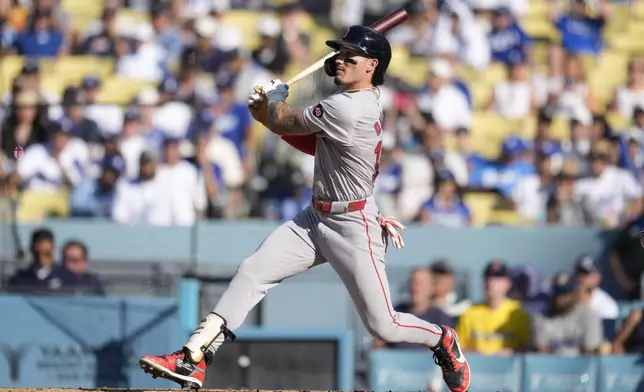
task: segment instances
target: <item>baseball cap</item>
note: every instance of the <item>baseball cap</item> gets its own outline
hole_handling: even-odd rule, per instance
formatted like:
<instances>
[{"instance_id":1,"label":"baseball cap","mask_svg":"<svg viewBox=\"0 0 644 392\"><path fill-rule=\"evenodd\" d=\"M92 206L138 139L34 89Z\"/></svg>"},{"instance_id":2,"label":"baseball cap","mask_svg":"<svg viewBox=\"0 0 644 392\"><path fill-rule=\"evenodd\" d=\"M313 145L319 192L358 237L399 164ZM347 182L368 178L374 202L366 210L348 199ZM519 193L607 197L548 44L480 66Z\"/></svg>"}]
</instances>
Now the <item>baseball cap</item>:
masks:
<instances>
[{"instance_id":1,"label":"baseball cap","mask_svg":"<svg viewBox=\"0 0 644 392\"><path fill-rule=\"evenodd\" d=\"M494 259L488 263L484 271L484 278L497 277L508 277L510 276L508 268L505 262L499 259Z\"/></svg>"},{"instance_id":2,"label":"baseball cap","mask_svg":"<svg viewBox=\"0 0 644 392\"><path fill-rule=\"evenodd\" d=\"M235 83L235 77L232 75L228 73L220 73L216 75L215 80L215 84L217 89L220 90L225 89L229 89L233 87Z\"/></svg>"},{"instance_id":3,"label":"baseball cap","mask_svg":"<svg viewBox=\"0 0 644 392\"><path fill-rule=\"evenodd\" d=\"M273 17L264 17L260 22L258 26L258 31L261 36L270 37L278 37L281 32L281 27L280 23L278 19Z\"/></svg>"},{"instance_id":4,"label":"baseball cap","mask_svg":"<svg viewBox=\"0 0 644 392\"><path fill-rule=\"evenodd\" d=\"M159 84L158 89L160 93L172 94L173 95L177 93L179 84L177 79L175 77L169 76L162 80L163 81Z\"/></svg>"},{"instance_id":5,"label":"baseball cap","mask_svg":"<svg viewBox=\"0 0 644 392\"><path fill-rule=\"evenodd\" d=\"M432 61L430 65L430 70L431 74L443 79L450 79L452 76L452 68L449 62L446 60L440 58Z\"/></svg>"},{"instance_id":6,"label":"baseball cap","mask_svg":"<svg viewBox=\"0 0 644 392\"><path fill-rule=\"evenodd\" d=\"M599 268L598 267L593 256L589 254L584 254L579 257L575 263L575 267L574 268L577 273L581 273L588 274L592 273L599 272Z\"/></svg>"},{"instance_id":7,"label":"baseball cap","mask_svg":"<svg viewBox=\"0 0 644 392\"><path fill-rule=\"evenodd\" d=\"M594 158L607 159L610 155L610 145L608 141L604 140L600 140L593 145L588 155L588 159L596 159Z\"/></svg>"},{"instance_id":8,"label":"baseball cap","mask_svg":"<svg viewBox=\"0 0 644 392\"><path fill-rule=\"evenodd\" d=\"M454 273L453 268L449 261L446 259L438 259L430 264L429 269L432 273L436 274L447 275L451 275Z\"/></svg>"},{"instance_id":9,"label":"baseball cap","mask_svg":"<svg viewBox=\"0 0 644 392\"><path fill-rule=\"evenodd\" d=\"M577 281L575 277L571 274L567 272L561 272L554 275L551 282L551 289L553 295L563 295L568 294L574 292L577 288Z\"/></svg>"},{"instance_id":10,"label":"baseball cap","mask_svg":"<svg viewBox=\"0 0 644 392\"><path fill-rule=\"evenodd\" d=\"M125 170L125 162L122 156L118 155L112 155L108 156L105 156L102 162L102 166L103 170L110 170L114 172L120 176Z\"/></svg>"},{"instance_id":11,"label":"baseball cap","mask_svg":"<svg viewBox=\"0 0 644 392\"><path fill-rule=\"evenodd\" d=\"M81 85L81 87L85 89L88 88L96 88L101 86L101 82L99 78L95 76L87 76L83 78Z\"/></svg>"},{"instance_id":12,"label":"baseball cap","mask_svg":"<svg viewBox=\"0 0 644 392\"><path fill-rule=\"evenodd\" d=\"M33 59L27 59L22 69L21 70L21 74L24 75L29 75L38 74L40 70L38 61Z\"/></svg>"},{"instance_id":13,"label":"baseball cap","mask_svg":"<svg viewBox=\"0 0 644 392\"><path fill-rule=\"evenodd\" d=\"M62 98L62 106L69 106L82 105L86 103L85 99L85 95L81 89L77 87L72 86L66 88L63 93Z\"/></svg>"},{"instance_id":14,"label":"baseball cap","mask_svg":"<svg viewBox=\"0 0 644 392\"><path fill-rule=\"evenodd\" d=\"M124 115L124 122L128 122L141 120L140 119L140 112L135 108L131 107L126 110L126 111Z\"/></svg>"},{"instance_id":15,"label":"baseball cap","mask_svg":"<svg viewBox=\"0 0 644 392\"><path fill-rule=\"evenodd\" d=\"M156 152L149 150L144 150L140 155L139 161L141 165L142 164L153 162L157 162L159 158L158 154Z\"/></svg>"}]
</instances>

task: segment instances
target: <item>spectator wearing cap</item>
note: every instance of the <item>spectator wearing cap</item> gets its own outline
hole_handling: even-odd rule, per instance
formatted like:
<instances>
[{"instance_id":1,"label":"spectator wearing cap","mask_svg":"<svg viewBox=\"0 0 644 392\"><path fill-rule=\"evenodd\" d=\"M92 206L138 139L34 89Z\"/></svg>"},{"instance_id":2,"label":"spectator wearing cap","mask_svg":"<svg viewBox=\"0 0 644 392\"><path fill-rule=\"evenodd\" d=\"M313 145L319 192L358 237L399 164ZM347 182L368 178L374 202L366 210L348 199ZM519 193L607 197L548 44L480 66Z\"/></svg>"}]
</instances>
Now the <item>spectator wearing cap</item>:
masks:
<instances>
[{"instance_id":1,"label":"spectator wearing cap","mask_svg":"<svg viewBox=\"0 0 644 392\"><path fill-rule=\"evenodd\" d=\"M40 67L37 58L27 58L20 72L19 77L21 78L22 88L29 89L40 90L40 83L41 79L40 74Z\"/></svg>"},{"instance_id":2,"label":"spectator wearing cap","mask_svg":"<svg viewBox=\"0 0 644 392\"><path fill-rule=\"evenodd\" d=\"M452 67L448 61L441 59L434 59L430 65L430 74L428 82L428 88L419 94L417 98L418 107L424 112L432 113L437 125L441 128L442 131L449 132L459 127L469 127L471 121L472 113L470 106L463 92L453 85L453 80Z\"/></svg>"},{"instance_id":3,"label":"spectator wearing cap","mask_svg":"<svg viewBox=\"0 0 644 392\"><path fill-rule=\"evenodd\" d=\"M554 224L566 226L587 226L597 224L593 215L589 209L588 203L576 199L574 195L575 182L579 179L579 170L573 165L565 163L555 178L555 189L546 202L546 222L549 224Z\"/></svg>"},{"instance_id":4,"label":"spectator wearing cap","mask_svg":"<svg viewBox=\"0 0 644 392\"><path fill-rule=\"evenodd\" d=\"M445 169L450 171L454 175L455 179L459 186L466 186L468 179L468 170L466 160L456 152L447 149L445 143L445 136L437 125L432 115L425 116L425 127L421 137L421 142L420 151L429 161L427 166L437 171Z\"/></svg>"},{"instance_id":5,"label":"spectator wearing cap","mask_svg":"<svg viewBox=\"0 0 644 392\"><path fill-rule=\"evenodd\" d=\"M600 318L590 307L579 301L579 288L578 283L574 275L567 273L558 273L552 279L551 296L548 308L544 314L535 314L534 319L534 345L539 353L561 355L591 355L599 353L599 349L603 341L603 326Z\"/></svg>"},{"instance_id":6,"label":"spectator wearing cap","mask_svg":"<svg viewBox=\"0 0 644 392\"><path fill-rule=\"evenodd\" d=\"M160 101L160 97L158 91L152 87L144 87L137 96L136 101L140 115L141 127L140 134L147 140L148 144L158 152L161 152L163 140L165 136L162 130L157 125L155 122L155 115Z\"/></svg>"},{"instance_id":7,"label":"spectator wearing cap","mask_svg":"<svg viewBox=\"0 0 644 392\"><path fill-rule=\"evenodd\" d=\"M121 178L117 183L112 211L112 218L116 223L131 225L150 225L159 226L167 224L166 218L167 214L163 211L165 195L162 193L168 190L163 188L157 176L157 172L159 157L156 153L149 151L143 151L140 155L137 164L138 172L138 176L134 179Z\"/></svg>"},{"instance_id":8,"label":"spectator wearing cap","mask_svg":"<svg viewBox=\"0 0 644 392\"><path fill-rule=\"evenodd\" d=\"M52 10L43 9L39 10L34 10L34 16L33 21L25 30L18 34L14 43L15 49L18 55L30 57L55 57L61 54L65 51L65 40L64 33L56 27L53 19Z\"/></svg>"},{"instance_id":9,"label":"spectator wearing cap","mask_svg":"<svg viewBox=\"0 0 644 392\"><path fill-rule=\"evenodd\" d=\"M202 108L207 100L213 96L211 80L207 83L200 79L201 71L201 64L203 61L200 57L199 53L193 48L187 48L182 52L179 69L176 77L177 85L176 92L174 99L197 109Z\"/></svg>"},{"instance_id":10,"label":"spectator wearing cap","mask_svg":"<svg viewBox=\"0 0 644 392\"><path fill-rule=\"evenodd\" d=\"M86 217L111 219L113 206L115 197L115 191L117 182L125 170L125 162L120 155L108 155L104 159L101 165L101 172L98 179L87 178L75 188L72 192L70 200L70 212L73 217Z\"/></svg>"},{"instance_id":11,"label":"spectator wearing cap","mask_svg":"<svg viewBox=\"0 0 644 392\"><path fill-rule=\"evenodd\" d=\"M644 109L644 60L640 58L634 58L629 61L627 75L627 79L626 83L618 88L609 109L616 109L623 118L628 119L633 117L635 109L639 107Z\"/></svg>"},{"instance_id":12,"label":"spectator wearing cap","mask_svg":"<svg viewBox=\"0 0 644 392\"><path fill-rule=\"evenodd\" d=\"M206 206L204 182L195 166L181 159L179 148L179 140L171 138L166 138L163 143L162 161L156 172L155 180L158 184L157 190L161 192L158 198L154 221L156 225L171 226L189 226L194 224L197 218L197 213L203 212Z\"/></svg>"},{"instance_id":13,"label":"spectator wearing cap","mask_svg":"<svg viewBox=\"0 0 644 392\"><path fill-rule=\"evenodd\" d=\"M154 120L154 125L159 129L167 136L180 139L184 139L187 135L194 116L194 109L186 103L179 100L180 82L175 76L168 76L158 85L159 97L159 105L155 111Z\"/></svg>"},{"instance_id":14,"label":"spectator wearing cap","mask_svg":"<svg viewBox=\"0 0 644 392\"><path fill-rule=\"evenodd\" d=\"M133 34L133 51L118 58L115 71L117 76L126 79L149 82L158 82L163 78L164 72L164 68L167 62L168 56L164 49L154 40L154 29L148 24L141 23L137 25Z\"/></svg>"},{"instance_id":15,"label":"spectator wearing cap","mask_svg":"<svg viewBox=\"0 0 644 392\"><path fill-rule=\"evenodd\" d=\"M534 163L534 157L532 141L523 139L514 135L509 135L503 143L498 174L499 175L497 188L504 197L511 199L512 195L520 181L530 176L535 175L536 171Z\"/></svg>"},{"instance_id":16,"label":"spectator wearing cap","mask_svg":"<svg viewBox=\"0 0 644 392\"><path fill-rule=\"evenodd\" d=\"M42 227L34 230L31 234L29 249L31 256L31 260L30 265L25 268L19 270L12 276L8 279L7 286L8 291L13 292L27 293L44 292L48 291L47 280L55 266L55 258L54 254L56 249L53 232L47 228Z\"/></svg>"},{"instance_id":17,"label":"spectator wearing cap","mask_svg":"<svg viewBox=\"0 0 644 392\"><path fill-rule=\"evenodd\" d=\"M592 124L592 118L590 113L586 110L569 112L570 138L560 142L563 162L574 164L578 167L581 175L588 175L588 166L587 157L592 145L590 128Z\"/></svg>"},{"instance_id":18,"label":"spectator wearing cap","mask_svg":"<svg viewBox=\"0 0 644 392\"><path fill-rule=\"evenodd\" d=\"M642 187L628 171L608 164L609 152L609 146L606 141L595 143L588 156L590 177L578 180L575 186L575 196L577 200L587 202L590 209L598 220L606 227L622 227L636 217L642 212Z\"/></svg>"},{"instance_id":19,"label":"spectator wearing cap","mask_svg":"<svg viewBox=\"0 0 644 392\"><path fill-rule=\"evenodd\" d=\"M536 154L537 153L544 148L555 150L559 153L561 153L561 147L559 141L554 138L552 130L553 115L552 111L543 108L538 111L537 118L537 127L533 146Z\"/></svg>"},{"instance_id":20,"label":"spectator wearing cap","mask_svg":"<svg viewBox=\"0 0 644 392\"><path fill-rule=\"evenodd\" d=\"M156 3L151 6L150 13L151 27L152 25L157 42L167 55L169 61L174 61L180 58L183 48L183 44L180 31L178 27L170 22L170 10L166 4L162 3Z\"/></svg>"},{"instance_id":21,"label":"spectator wearing cap","mask_svg":"<svg viewBox=\"0 0 644 392\"><path fill-rule=\"evenodd\" d=\"M536 160L536 173L528 175L520 179L511 194L514 210L521 216L536 222L546 222L546 204L549 197L555 190L555 175L553 171L552 156L556 153L554 149L543 148L537 155Z\"/></svg>"},{"instance_id":22,"label":"spectator wearing cap","mask_svg":"<svg viewBox=\"0 0 644 392\"><path fill-rule=\"evenodd\" d=\"M457 0L444 0L440 15L436 23L434 32L432 45L435 49L435 55L442 55L447 54L455 60L467 66L480 70L484 69L489 65L491 58L491 52L489 42L481 24L477 21L472 11L465 2Z\"/></svg>"},{"instance_id":23,"label":"spectator wearing cap","mask_svg":"<svg viewBox=\"0 0 644 392\"><path fill-rule=\"evenodd\" d=\"M485 298L482 303L473 305L461 315L456 328L462 349L466 351L479 353L485 355L510 355L527 350L531 347L532 339L531 322L529 314L518 301L509 299L507 295L511 287L509 271L505 263L500 260L493 260L486 267L484 272L485 286Z\"/></svg>"},{"instance_id":24,"label":"spectator wearing cap","mask_svg":"<svg viewBox=\"0 0 644 392\"><path fill-rule=\"evenodd\" d=\"M524 63L519 60L514 60L507 64L508 80L503 81L495 85L493 93L488 104L488 108L494 111L504 118L511 120L521 120L530 116L535 113L538 107L538 92L529 79L529 70L526 63Z\"/></svg>"},{"instance_id":25,"label":"spectator wearing cap","mask_svg":"<svg viewBox=\"0 0 644 392\"><path fill-rule=\"evenodd\" d=\"M260 44L252 52L252 56L253 60L271 72L279 75L283 74L288 64L290 59L283 40L281 38L281 28L280 21L274 17L269 16L262 19L258 26L258 30L260 37Z\"/></svg>"},{"instance_id":26,"label":"spectator wearing cap","mask_svg":"<svg viewBox=\"0 0 644 392\"><path fill-rule=\"evenodd\" d=\"M432 303L443 310L451 318L456 319L471 306L471 302L466 298L462 298L457 292L455 286L455 277L454 270L450 262L446 259L438 259L430 264L429 269L432 275L432 279L434 288Z\"/></svg>"},{"instance_id":27,"label":"spectator wearing cap","mask_svg":"<svg viewBox=\"0 0 644 392\"><path fill-rule=\"evenodd\" d=\"M499 7L494 10L492 22L492 28L488 35L488 39L490 43L492 61L508 65L528 62L532 59L531 52L532 47L530 38L520 26L514 18L510 9L506 7Z\"/></svg>"},{"instance_id":28,"label":"spectator wearing cap","mask_svg":"<svg viewBox=\"0 0 644 392\"><path fill-rule=\"evenodd\" d=\"M200 59L200 70L205 72L214 73L218 72L227 59L215 49L216 36L218 31L218 24L211 16L205 15L194 21L194 32L196 36L195 44L193 49L196 55L196 58Z\"/></svg>"},{"instance_id":29,"label":"spectator wearing cap","mask_svg":"<svg viewBox=\"0 0 644 392\"><path fill-rule=\"evenodd\" d=\"M229 140L234 144L243 163L246 176L248 179L254 168L254 145L252 120L246 104L235 100L235 80L233 76L228 74L218 74L216 79L217 97L210 107L203 110L199 115L193 128L198 132L203 132L204 129L209 130L213 125L216 129L218 134Z\"/></svg>"},{"instance_id":30,"label":"spectator wearing cap","mask_svg":"<svg viewBox=\"0 0 644 392\"><path fill-rule=\"evenodd\" d=\"M116 16L119 9L111 7L105 7L101 19L102 24L101 31L87 37L84 42L81 50L83 54L104 57L118 57L129 53L131 49L128 43L120 37L117 31Z\"/></svg>"},{"instance_id":31,"label":"spectator wearing cap","mask_svg":"<svg viewBox=\"0 0 644 392\"><path fill-rule=\"evenodd\" d=\"M102 82L98 77L90 75L83 78L81 85L85 101L85 117L95 122L98 126L100 132L103 137L108 137L119 134L122 130L124 113L122 108L118 105L109 103L98 102L102 89Z\"/></svg>"},{"instance_id":32,"label":"spectator wearing cap","mask_svg":"<svg viewBox=\"0 0 644 392\"><path fill-rule=\"evenodd\" d=\"M0 143L4 157L12 162L16 160L14 152L18 148L26 149L31 146L40 143L45 143L48 139L48 131L45 120L46 115L41 104L40 106L37 91L26 89L13 96L13 101L8 114L2 123Z\"/></svg>"},{"instance_id":33,"label":"spectator wearing cap","mask_svg":"<svg viewBox=\"0 0 644 392\"><path fill-rule=\"evenodd\" d=\"M408 290L409 300L398 304L394 308L395 312L407 313L411 314L423 320L440 325L454 326L454 320L449 317L444 311L437 307L431 302L434 294L434 286L431 272L425 267L420 267L414 269L411 273L408 284ZM426 346L421 344L399 343L389 343L375 338L374 343L374 348L409 349L418 349L427 350Z\"/></svg>"},{"instance_id":34,"label":"spectator wearing cap","mask_svg":"<svg viewBox=\"0 0 644 392\"><path fill-rule=\"evenodd\" d=\"M79 138L89 144L93 145L98 144L103 140L96 122L85 117L84 112L86 101L84 93L80 88L74 87L69 87L64 90L62 99L63 117L58 120L66 131L71 135Z\"/></svg>"},{"instance_id":35,"label":"spectator wearing cap","mask_svg":"<svg viewBox=\"0 0 644 392\"><path fill-rule=\"evenodd\" d=\"M469 209L462 200L462 192L460 187L457 183L453 174L447 170L442 170L437 173L435 186L436 192L421 208L419 216L420 222L436 226L455 228L465 227L471 225L472 221L472 217Z\"/></svg>"},{"instance_id":36,"label":"spectator wearing cap","mask_svg":"<svg viewBox=\"0 0 644 392\"><path fill-rule=\"evenodd\" d=\"M597 55L603 47L603 29L610 16L609 6L609 2L605 0L601 0L597 1L597 17L592 17L588 15L588 5L586 0L572 0L570 10L567 14L561 14L558 9L558 2L552 0L548 0L550 18L561 34L561 44L564 50L573 54L588 54Z\"/></svg>"},{"instance_id":37,"label":"spectator wearing cap","mask_svg":"<svg viewBox=\"0 0 644 392\"><path fill-rule=\"evenodd\" d=\"M618 231L613 242L609 247L609 259L612 274L625 296L630 300L642 299L642 278L644 275L644 248L641 242L641 234L644 229L644 213L641 213L637 218L630 222L623 228Z\"/></svg>"},{"instance_id":38,"label":"spectator wearing cap","mask_svg":"<svg viewBox=\"0 0 644 392\"><path fill-rule=\"evenodd\" d=\"M105 295L103 286L98 276L88 271L89 259L89 252L86 245L82 242L78 240L71 240L64 243L61 255L62 263L53 270L49 278L49 286L54 293L69 294L86 294Z\"/></svg>"},{"instance_id":39,"label":"spectator wearing cap","mask_svg":"<svg viewBox=\"0 0 644 392\"><path fill-rule=\"evenodd\" d=\"M46 144L35 144L24 150L24 154L18 161L13 176L12 183L16 186L29 191L58 193L63 191L67 188L73 188L81 182L89 166L89 153L86 145L82 140L73 137L63 129L60 123L51 123L50 128L50 141Z\"/></svg>"},{"instance_id":40,"label":"spectator wearing cap","mask_svg":"<svg viewBox=\"0 0 644 392\"><path fill-rule=\"evenodd\" d=\"M138 164L141 155L144 151L153 150L153 146L146 139L141 133L141 115L136 107L129 107L126 111L124 121L123 128L118 141L120 151L126 163L124 177L131 180L139 177L139 169Z\"/></svg>"},{"instance_id":41,"label":"spectator wearing cap","mask_svg":"<svg viewBox=\"0 0 644 392\"><path fill-rule=\"evenodd\" d=\"M602 277L598 266L593 256L589 254L583 254L577 260L574 268L580 287L580 298L581 302L587 305L602 319L617 319L619 315L619 308L617 302L607 293L599 287Z\"/></svg>"}]
</instances>

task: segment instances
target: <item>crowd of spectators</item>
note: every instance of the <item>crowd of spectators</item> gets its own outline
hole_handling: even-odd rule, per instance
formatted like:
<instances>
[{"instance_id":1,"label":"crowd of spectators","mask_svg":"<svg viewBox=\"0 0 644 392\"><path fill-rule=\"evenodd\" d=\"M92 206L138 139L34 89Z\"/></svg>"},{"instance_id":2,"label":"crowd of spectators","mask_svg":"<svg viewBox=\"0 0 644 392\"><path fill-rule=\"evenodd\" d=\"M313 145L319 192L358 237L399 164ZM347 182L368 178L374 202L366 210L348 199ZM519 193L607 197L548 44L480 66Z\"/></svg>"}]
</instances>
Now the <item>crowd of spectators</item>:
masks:
<instances>
[{"instance_id":1,"label":"crowd of spectators","mask_svg":"<svg viewBox=\"0 0 644 392\"><path fill-rule=\"evenodd\" d=\"M644 322L641 309L633 310L622 323L618 303L608 294L599 287L602 277L599 267L592 256L582 253L574 263L572 270L558 273L546 280L532 267L509 267L504 260L496 259L488 263L483 274L485 293L484 299L479 303L472 303L466 299L459 298L455 284L455 271L448 260L443 259L434 261L427 267L419 267L412 272L409 283L408 301L399 304L395 307L397 311L409 312L426 321L448 325L456 328L463 351L488 355L509 355L532 352L566 355L595 355L613 353L641 353L644 346ZM402 344L390 344L376 339L373 347L397 349L424 349L424 345Z\"/></svg>"},{"instance_id":2,"label":"crowd of spectators","mask_svg":"<svg viewBox=\"0 0 644 392\"><path fill-rule=\"evenodd\" d=\"M313 159L295 151L252 121L245 103L253 85L262 84L309 64L324 43L312 41L322 30L336 36L346 25L371 22L396 7L405 6L411 19L388 34L395 56L380 97L385 111L385 136L376 193L382 213L425 224L452 227L513 222L624 227L642 211L642 130L644 126L644 59L611 46L605 31L616 23L633 23L612 11L622 5L606 1L432 0L333 3L325 21L305 27L312 18L297 0L243 2L221 0L105 1L99 17L90 20L67 2L51 0L1 0L0 12L3 73L20 58L18 73L7 81L0 140L0 178L4 194L19 195L18 217L27 220L53 215L107 219L126 224L191 225L198 219L237 219L251 217L280 220L289 219L310 202ZM628 61L606 68L625 77L613 86L595 77L610 56ZM267 11L249 30L236 16L245 8ZM78 69L58 67L92 57L96 68L73 74ZM328 77L311 77L314 92L330 91ZM491 210L508 212L515 220L488 221ZM546 24L557 38L532 27L535 20ZM110 102L110 98L122 98L133 92L127 102ZM258 37L251 46L248 34Z\"/></svg>"}]
</instances>

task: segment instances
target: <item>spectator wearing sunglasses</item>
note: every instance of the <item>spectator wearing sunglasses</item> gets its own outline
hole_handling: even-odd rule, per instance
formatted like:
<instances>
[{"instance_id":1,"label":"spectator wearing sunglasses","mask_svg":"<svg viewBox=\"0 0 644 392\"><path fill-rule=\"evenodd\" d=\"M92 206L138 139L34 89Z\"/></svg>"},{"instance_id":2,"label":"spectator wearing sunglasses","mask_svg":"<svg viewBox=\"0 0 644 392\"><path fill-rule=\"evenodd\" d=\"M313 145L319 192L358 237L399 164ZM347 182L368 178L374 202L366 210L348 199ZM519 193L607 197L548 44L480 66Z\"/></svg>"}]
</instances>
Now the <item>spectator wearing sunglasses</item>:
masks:
<instances>
[{"instance_id":1,"label":"spectator wearing sunglasses","mask_svg":"<svg viewBox=\"0 0 644 392\"><path fill-rule=\"evenodd\" d=\"M52 271L55 267L54 258L55 247L53 234L49 229L41 228L36 230L32 233L30 249L32 261L28 267L20 270L8 280L8 290L16 292L30 293L48 291L48 281Z\"/></svg>"}]
</instances>

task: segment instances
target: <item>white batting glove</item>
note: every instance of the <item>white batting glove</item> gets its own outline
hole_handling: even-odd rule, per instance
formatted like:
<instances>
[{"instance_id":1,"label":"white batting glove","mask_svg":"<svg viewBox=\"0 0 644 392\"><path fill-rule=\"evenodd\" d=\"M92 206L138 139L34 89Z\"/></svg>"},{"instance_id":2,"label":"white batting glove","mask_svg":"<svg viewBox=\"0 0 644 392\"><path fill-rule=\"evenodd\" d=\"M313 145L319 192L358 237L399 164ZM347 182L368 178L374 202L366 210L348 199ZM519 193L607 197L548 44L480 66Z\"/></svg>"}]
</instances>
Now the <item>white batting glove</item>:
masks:
<instances>
[{"instance_id":1,"label":"white batting glove","mask_svg":"<svg viewBox=\"0 0 644 392\"><path fill-rule=\"evenodd\" d=\"M268 100L268 104L277 101L285 101L288 96L288 85L278 79L274 79L268 84L263 86L263 92L266 96Z\"/></svg>"},{"instance_id":2,"label":"white batting glove","mask_svg":"<svg viewBox=\"0 0 644 392\"><path fill-rule=\"evenodd\" d=\"M262 92L262 87L258 85L254 87L253 93L249 96L248 105L253 107L256 108L262 103L265 97Z\"/></svg>"},{"instance_id":3,"label":"white batting glove","mask_svg":"<svg viewBox=\"0 0 644 392\"><path fill-rule=\"evenodd\" d=\"M406 227L399 222L395 217L385 217L379 216L379 223L382 228L385 229L388 235L391 239L392 243L395 248L400 249L404 248L404 242L402 237L398 230L405 231Z\"/></svg>"}]
</instances>

